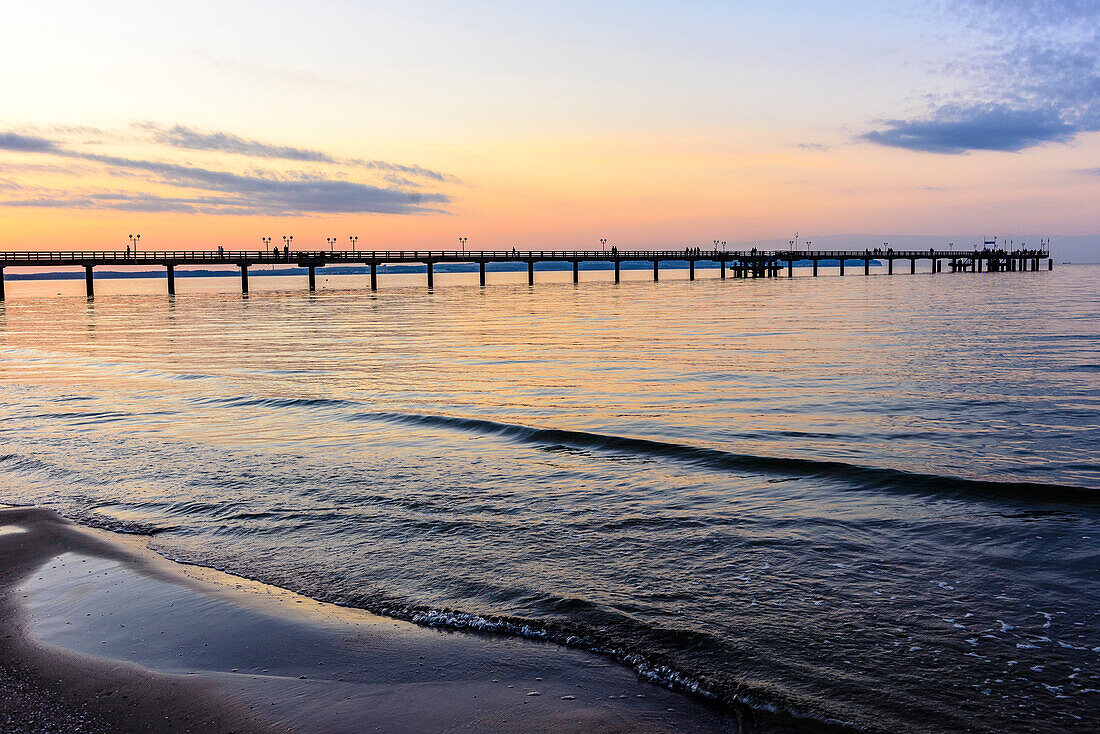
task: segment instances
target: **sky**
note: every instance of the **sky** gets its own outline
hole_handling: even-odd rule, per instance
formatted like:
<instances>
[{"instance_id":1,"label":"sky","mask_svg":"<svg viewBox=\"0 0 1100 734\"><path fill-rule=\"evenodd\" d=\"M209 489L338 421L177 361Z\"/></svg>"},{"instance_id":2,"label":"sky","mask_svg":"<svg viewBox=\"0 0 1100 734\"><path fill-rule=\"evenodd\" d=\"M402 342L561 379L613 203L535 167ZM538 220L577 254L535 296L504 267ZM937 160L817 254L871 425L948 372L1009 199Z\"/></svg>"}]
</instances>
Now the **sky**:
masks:
<instances>
[{"instance_id":1,"label":"sky","mask_svg":"<svg viewBox=\"0 0 1100 734\"><path fill-rule=\"evenodd\" d=\"M263 249L260 237L294 235L296 247L326 249L327 236L368 249L456 248L462 236L470 248L597 248L602 237L622 248L778 241L857 234L939 237L965 243L992 236L1065 238L1064 259L1100 261L1100 3L1095 0L865 0L742 2L373 2L362 0L89 3L59 0L6 7L0 42L0 250L123 248L137 231L146 249Z\"/></svg>"}]
</instances>

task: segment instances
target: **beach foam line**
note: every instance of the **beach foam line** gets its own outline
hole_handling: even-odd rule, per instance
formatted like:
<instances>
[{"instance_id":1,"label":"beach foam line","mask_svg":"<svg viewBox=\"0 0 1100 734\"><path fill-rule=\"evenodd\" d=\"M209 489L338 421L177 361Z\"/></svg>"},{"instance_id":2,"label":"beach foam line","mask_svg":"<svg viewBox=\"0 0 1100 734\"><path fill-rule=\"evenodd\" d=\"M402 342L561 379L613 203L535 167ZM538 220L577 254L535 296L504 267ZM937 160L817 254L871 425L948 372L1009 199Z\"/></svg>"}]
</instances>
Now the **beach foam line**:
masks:
<instances>
[{"instance_id":1,"label":"beach foam line","mask_svg":"<svg viewBox=\"0 0 1100 734\"><path fill-rule=\"evenodd\" d=\"M639 679L632 671L585 652L523 640L501 640L467 634L442 635L430 629L310 599L285 590L200 567L182 567L154 553L143 540L82 529L43 508L19 507L0 511L0 527L18 525L26 531L0 537L0 665L0 670L65 701L86 705L106 722L96 728L113 731L317 731L350 732L376 728L394 732L450 731L465 728L501 734L612 731L713 734L740 730L739 716Z\"/></svg>"}]
</instances>

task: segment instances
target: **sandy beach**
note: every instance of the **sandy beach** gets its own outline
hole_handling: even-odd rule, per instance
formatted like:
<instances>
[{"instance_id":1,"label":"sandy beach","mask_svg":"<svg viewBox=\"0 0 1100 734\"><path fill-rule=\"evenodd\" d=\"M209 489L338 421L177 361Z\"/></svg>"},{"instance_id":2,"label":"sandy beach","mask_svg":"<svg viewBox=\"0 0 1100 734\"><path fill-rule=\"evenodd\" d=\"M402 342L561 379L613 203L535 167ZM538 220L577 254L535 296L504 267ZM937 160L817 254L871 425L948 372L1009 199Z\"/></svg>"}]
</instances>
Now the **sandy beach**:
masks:
<instances>
[{"instance_id":1,"label":"sandy beach","mask_svg":"<svg viewBox=\"0 0 1100 734\"><path fill-rule=\"evenodd\" d=\"M439 631L311 600L286 591L211 570L169 562L146 548L141 537L115 535L80 527L43 508L0 509L0 681L9 693L0 702L0 724L8 732L89 731L175 732L378 731L416 732L466 730L502 732L702 732L738 730L738 722L704 704L639 680L631 671L597 656L536 641L476 634Z\"/></svg>"}]
</instances>

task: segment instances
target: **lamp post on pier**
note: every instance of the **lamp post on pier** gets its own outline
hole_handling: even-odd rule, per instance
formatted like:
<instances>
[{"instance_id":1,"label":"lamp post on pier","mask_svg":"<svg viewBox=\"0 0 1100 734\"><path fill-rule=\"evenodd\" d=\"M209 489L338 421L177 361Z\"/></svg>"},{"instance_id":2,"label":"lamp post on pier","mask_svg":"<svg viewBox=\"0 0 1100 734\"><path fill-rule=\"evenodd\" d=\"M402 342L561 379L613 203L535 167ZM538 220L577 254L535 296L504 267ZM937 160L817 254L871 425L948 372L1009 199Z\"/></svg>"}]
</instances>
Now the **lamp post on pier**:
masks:
<instances>
[{"instance_id":1,"label":"lamp post on pier","mask_svg":"<svg viewBox=\"0 0 1100 734\"><path fill-rule=\"evenodd\" d=\"M284 248L285 252L289 255L290 246L294 237L292 236L283 235L282 238L284 242Z\"/></svg>"},{"instance_id":2,"label":"lamp post on pier","mask_svg":"<svg viewBox=\"0 0 1100 734\"><path fill-rule=\"evenodd\" d=\"M351 244L353 254L356 250L356 248L358 236L349 236L349 240Z\"/></svg>"},{"instance_id":3,"label":"lamp post on pier","mask_svg":"<svg viewBox=\"0 0 1100 734\"><path fill-rule=\"evenodd\" d=\"M129 239L131 243L133 252L136 256L138 250L138 246L141 236L140 234L130 234Z\"/></svg>"},{"instance_id":4,"label":"lamp post on pier","mask_svg":"<svg viewBox=\"0 0 1100 734\"><path fill-rule=\"evenodd\" d=\"M459 237L458 240L459 240L461 249L464 254L465 250L466 243L468 239L467 237Z\"/></svg>"},{"instance_id":5,"label":"lamp post on pier","mask_svg":"<svg viewBox=\"0 0 1100 734\"><path fill-rule=\"evenodd\" d=\"M336 241L336 237L327 237L326 239L328 243L330 246L330 252L334 252L334 245Z\"/></svg>"}]
</instances>

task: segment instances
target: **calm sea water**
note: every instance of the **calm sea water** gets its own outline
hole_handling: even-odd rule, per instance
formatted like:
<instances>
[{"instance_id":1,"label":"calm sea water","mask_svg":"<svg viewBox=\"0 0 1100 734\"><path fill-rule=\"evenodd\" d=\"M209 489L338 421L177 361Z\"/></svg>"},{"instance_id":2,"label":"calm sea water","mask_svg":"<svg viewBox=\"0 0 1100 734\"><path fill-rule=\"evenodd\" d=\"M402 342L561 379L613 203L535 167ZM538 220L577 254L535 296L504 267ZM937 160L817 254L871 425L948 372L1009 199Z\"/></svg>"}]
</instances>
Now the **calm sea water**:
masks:
<instances>
[{"instance_id":1,"label":"calm sea water","mask_svg":"<svg viewBox=\"0 0 1100 734\"><path fill-rule=\"evenodd\" d=\"M546 274L530 289L523 273L491 274L489 288L476 287L476 275L440 275L431 294L417 275L383 276L377 295L359 277L331 278L311 297L300 278L252 278L252 297L241 299L236 279L179 279L176 300L162 295L163 281L102 281L93 305L82 299L82 282L11 282L0 315L0 502L48 504L87 524L155 534L154 547L170 557L225 569L329 600L432 623L546 637L607 652L653 677L733 705L888 731L1059 732L1095 728L1100 707L1100 267L1074 266L1036 273L857 276L737 281L668 271L657 285L642 271L615 287L608 273L589 273L574 287L567 273Z\"/></svg>"}]
</instances>

